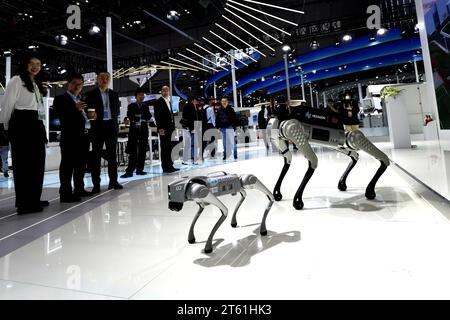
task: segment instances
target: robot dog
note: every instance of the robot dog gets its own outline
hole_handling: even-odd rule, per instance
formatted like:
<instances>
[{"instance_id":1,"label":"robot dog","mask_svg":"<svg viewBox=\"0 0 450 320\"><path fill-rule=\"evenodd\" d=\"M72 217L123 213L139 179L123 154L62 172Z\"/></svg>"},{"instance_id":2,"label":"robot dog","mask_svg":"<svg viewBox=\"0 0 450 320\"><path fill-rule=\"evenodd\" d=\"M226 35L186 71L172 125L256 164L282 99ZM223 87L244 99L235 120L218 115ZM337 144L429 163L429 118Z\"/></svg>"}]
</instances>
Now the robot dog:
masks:
<instances>
[{"instance_id":1,"label":"robot dog","mask_svg":"<svg viewBox=\"0 0 450 320\"><path fill-rule=\"evenodd\" d=\"M278 107L275 113L276 118L271 119L267 129L273 146L278 149L284 158L284 166L277 182L273 193L276 201L282 200L281 186L285 176L289 169L292 161L292 155L289 149L289 141L293 142L308 161L309 167L294 197L293 204L294 208L298 210L303 209L304 205L302 198L305 187L311 178L318 165L318 160L317 156L311 147L311 143L333 149L350 157L351 161L338 183L338 190L347 191L346 181L349 174L358 162L359 157L358 150L364 151L376 159L380 161L381 165L367 187L365 194L366 198L371 200L376 197L375 189L377 181L386 170L390 163L387 155L380 150L367 139L362 132L358 130L346 133L343 129L343 123L341 117L337 114L330 113L317 109L305 107L292 108Z\"/></svg>"},{"instance_id":2,"label":"robot dog","mask_svg":"<svg viewBox=\"0 0 450 320\"><path fill-rule=\"evenodd\" d=\"M214 205L220 210L222 215L219 220L215 225L207 240L204 251L206 253L211 253L213 249L212 243L214 235L220 227L227 217L228 211L227 207L217 198L220 196L240 193L241 197L234 211L231 223L232 228L237 227L237 213L246 197L246 190L251 189L257 189L266 195L269 201L264 213L260 228L260 235L267 236L266 219L271 208L275 200L273 195L255 176L250 174L242 175L229 174L222 172L211 174L207 176L189 177L182 178L170 183L168 187L169 207L170 211L181 211L183 207L184 202L190 201L194 201L199 205L199 209L190 227L188 238L189 243L195 243L194 227L205 207L210 204Z\"/></svg>"}]
</instances>

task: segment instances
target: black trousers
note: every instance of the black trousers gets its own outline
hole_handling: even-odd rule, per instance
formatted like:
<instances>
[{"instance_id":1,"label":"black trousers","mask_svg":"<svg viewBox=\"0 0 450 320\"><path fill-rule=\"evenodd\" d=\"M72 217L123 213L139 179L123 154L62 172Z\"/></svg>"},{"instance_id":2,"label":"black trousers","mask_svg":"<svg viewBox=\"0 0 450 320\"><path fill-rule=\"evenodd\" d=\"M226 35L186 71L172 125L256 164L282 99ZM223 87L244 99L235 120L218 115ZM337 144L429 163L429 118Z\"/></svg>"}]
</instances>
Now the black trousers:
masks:
<instances>
[{"instance_id":1,"label":"black trousers","mask_svg":"<svg viewBox=\"0 0 450 320\"><path fill-rule=\"evenodd\" d=\"M92 159L91 176L94 187L99 187L101 182L100 174L101 172L101 162L103 146L105 145L106 149L106 159L108 163L108 168L109 184L111 185L117 183L118 178L117 169L117 155L118 125L112 120L107 121L98 121L94 124L92 124L91 132L92 150L93 148Z\"/></svg>"},{"instance_id":2,"label":"black trousers","mask_svg":"<svg viewBox=\"0 0 450 320\"><path fill-rule=\"evenodd\" d=\"M135 129L130 129L127 146L128 151L129 155L129 162L127 167L126 172L132 174L135 170L138 172L142 172L144 169L145 162L148 144L149 136L149 131L144 128L140 129L134 128Z\"/></svg>"},{"instance_id":3,"label":"black trousers","mask_svg":"<svg viewBox=\"0 0 450 320\"><path fill-rule=\"evenodd\" d=\"M204 151L208 145L208 144L215 143L216 139L215 137L212 137L210 142L206 141L203 141L204 134L209 130L211 129L215 129L215 126L212 124L210 123L209 122L204 130L202 140L202 149L203 153ZM211 152L211 157L215 157L216 149L215 147Z\"/></svg>"},{"instance_id":4,"label":"black trousers","mask_svg":"<svg viewBox=\"0 0 450 320\"><path fill-rule=\"evenodd\" d=\"M175 145L173 141L171 141L172 134L174 130L169 129L165 129L165 136L160 136L161 152L161 156L160 154L163 172L170 169L173 168L173 162L171 158L171 153L174 146Z\"/></svg>"},{"instance_id":5,"label":"black trousers","mask_svg":"<svg viewBox=\"0 0 450 320\"><path fill-rule=\"evenodd\" d=\"M61 184L59 192L61 196L68 196L72 194L72 179L73 177L74 191L77 192L84 190L84 182L85 170L88 157L89 145L89 141L87 135L84 135L69 141L65 141L61 143L61 159L59 171L60 182Z\"/></svg>"},{"instance_id":6,"label":"black trousers","mask_svg":"<svg viewBox=\"0 0 450 320\"><path fill-rule=\"evenodd\" d=\"M47 143L45 127L42 121L38 120L38 115L37 111L20 110L14 110L9 125L9 134L11 146L12 163L13 167L16 198L16 208L33 208L38 207L41 199L44 177L46 152L45 145Z\"/></svg>"}]
</instances>

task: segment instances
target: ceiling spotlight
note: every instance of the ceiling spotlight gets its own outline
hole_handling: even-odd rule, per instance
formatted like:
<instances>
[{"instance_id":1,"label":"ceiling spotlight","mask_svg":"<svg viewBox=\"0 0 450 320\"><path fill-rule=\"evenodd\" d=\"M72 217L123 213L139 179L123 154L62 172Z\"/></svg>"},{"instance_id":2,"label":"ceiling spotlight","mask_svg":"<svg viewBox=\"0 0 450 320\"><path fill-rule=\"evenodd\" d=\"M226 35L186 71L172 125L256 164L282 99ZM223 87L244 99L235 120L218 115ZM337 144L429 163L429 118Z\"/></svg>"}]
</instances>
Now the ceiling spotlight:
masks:
<instances>
[{"instance_id":1,"label":"ceiling spotlight","mask_svg":"<svg viewBox=\"0 0 450 320\"><path fill-rule=\"evenodd\" d=\"M387 29L383 28L380 28L377 32L377 33L379 36L383 36L387 33Z\"/></svg>"},{"instance_id":2,"label":"ceiling spotlight","mask_svg":"<svg viewBox=\"0 0 450 320\"><path fill-rule=\"evenodd\" d=\"M59 35L55 37L56 42L60 44L61 45L67 45L68 41L68 37L64 35Z\"/></svg>"},{"instance_id":3,"label":"ceiling spotlight","mask_svg":"<svg viewBox=\"0 0 450 320\"><path fill-rule=\"evenodd\" d=\"M180 20L179 19L180 15L177 11L173 10L171 10L167 15L167 19L174 21Z\"/></svg>"},{"instance_id":4,"label":"ceiling spotlight","mask_svg":"<svg viewBox=\"0 0 450 320\"><path fill-rule=\"evenodd\" d=\"M319 44L317 40L313 40L310 44L310 48L313 50L314 50L318 49L320 45Z\"/></svg>"},{"instance_id":5,"label":"ceiling spotlight","mask_svg":"<svg viewBox=\"0 0 450 320\"><path fill-rule=\"evenodd\" d=\"M100 32L100 28L96 25L93 25L89 31L90 36L91 35L98 34Z\"/></svg>"},{"instance_id":6,"label":"ceiling spotlight","mask_svg":"<svg viewBox=\"0 0 450 320\"><path fill-rule=\"evenodd\" d=\"M60 72L60 74L64 74L68 71L66 69L62 69Z\"/></svg>"},{"instance_id":7,"label":"ceiling spotlight","mask_svg":"<svg viewBox=\"0 0 450 320\"><path fill-rule=\"evenodd\" d=\"M342 40L345 42L351 41L352 40L352 36L348 34L347 34L343 36Z\"/></svg>"},{"instance_id":8,"label":"ceiling spotlight","mask_svg":"<svg viewBox=\"0 0 450 320\"><path fill-rule=\"evenodd\" d=\"M284 44L282 48L283 52L287 53L291 51L291 47L290 46L286 44L285 46Z\"/></svg>"},{"instance_id":9,"label":"ceiling spotlight","mask_svg":"<svg viewBox=\"0 0 450 320\"><path fill-rule=\"evenodd\" d=\"M39 47L35 45L32 45L28 46L28 49L32 50L35 49L39 48Z\"/></svg>"},{"instance_id":10,"label":"ceiling spotlight","mask_svg":"<svg viewBox=\"0 0 450 320\"><path fill-rule=\"evenodd\" d=\"M12 53L11 50L7 50L2 53L6 56L12 55L10 54Z\"/></svg>"}]
</instances>

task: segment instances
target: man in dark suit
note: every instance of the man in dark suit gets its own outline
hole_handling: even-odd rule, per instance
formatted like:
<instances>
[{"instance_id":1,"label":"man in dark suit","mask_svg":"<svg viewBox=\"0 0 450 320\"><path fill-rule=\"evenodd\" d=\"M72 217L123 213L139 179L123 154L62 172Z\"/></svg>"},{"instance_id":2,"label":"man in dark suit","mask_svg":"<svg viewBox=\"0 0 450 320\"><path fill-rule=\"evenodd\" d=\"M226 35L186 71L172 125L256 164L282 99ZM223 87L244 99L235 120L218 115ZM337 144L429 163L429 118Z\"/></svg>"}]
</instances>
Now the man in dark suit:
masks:
<instances>
[{"instance_id":1,"label":"man in dark suit","mask_svg":"<svg viewBox=\"0 0 450 320\"><path fill-rule=\"evenodd\" d=\"M84 181L85 167L89 146L89 142L85 126L87 119L84 110L86 103L81 100L80 94L83 87L84 80L82 74L74 74L68 77L68 89L65 94L55 97L53 107L61 123L61 136L60 140L61 158L59 171L60 179L60 201L69 203L81 201L81 197L92 195L84 189ZM72 193L72 176L74 183L74 193Z\"/></svg>"},{"instance_id":2,"label":"man in dark suit","mask_svg":"<svg viewBox=\"0 0 450 320\"><path fill-rule=\"evenodd\" d=\"M137 175L144 175L148 174L144 170L145 160L147 151L149 136L149 131L148 122L151 120L152 116L148 106L144 104L145 95L145 91L141 88L136 91L136 103L133 103L128 106L127 115L130 122L130 126L127 145L129 156L129 162L125 174L120 177L123 178L127 178L132 177L135 169Z\"/></svg>"},{"instance_id":3,"label":"man in dark suit","mask_svg":"<svg viewBox=\"0 0 450 320\"><path fill-rule=\"evenodd\" d=\"M117 164L116 151L117 153L118 125L120 110L120 101L117 93L109 88L111 76L108 72L102 71L97 74L98 87L92 91L86 94L87 109L95 109L96 119L91 122L91 137L93 153L92 166L91 172L92 180L94 186L92 190L94 194L100 192L100 184L101 180L100 175L102 151L105 144L106 148L106 156L108 164L109 185L108 189L123 189L123 186L118 183Z\"/></svg>"},{"instance_id":4,"label":"man in dark suit","mask_svg":"<svg viewBox=\"0 0 450 320\"><path fill-rule=\"evenodd\" d=\"M157 100L154 106L154 116L158 131L160 136L161 150L161 158L162 168L164 173L172 173L180 170L173 167L173 162L171 158L171 154L174 144L171 139L173 133L175 129L174 116L173 117L172 105L170 99L170 89L168 86L164 86L161 91L162 97Z\"/></svg>"}]
</instances>

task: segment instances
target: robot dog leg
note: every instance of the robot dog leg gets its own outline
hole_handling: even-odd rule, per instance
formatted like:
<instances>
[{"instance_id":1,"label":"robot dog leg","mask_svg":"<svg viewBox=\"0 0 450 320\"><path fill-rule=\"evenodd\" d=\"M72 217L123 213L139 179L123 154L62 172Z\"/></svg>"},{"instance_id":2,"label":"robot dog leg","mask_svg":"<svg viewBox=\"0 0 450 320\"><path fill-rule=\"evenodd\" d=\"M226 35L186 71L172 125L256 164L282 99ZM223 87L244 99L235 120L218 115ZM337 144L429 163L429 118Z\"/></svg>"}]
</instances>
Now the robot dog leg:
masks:
<instances>
[{"instance_id":1,"label":"robot dog leg","mask_svg":"<svg viewBox=\"0 0 450 320\"><path fill-rule=\"evenodd\" d=\"M348 176L353 169L356 165L359 159L359 155L356 151L348 149L349 148L338 148L337 151L342 153L346 155L351 158L351 161L346 169L346 170L340 179L338 185L338 189L341 191L345 191L347 190L347 186L346 181Z\"/></svg>"},{"instance_id":2,"label":"robot dog leg","mask_svg":"<svg viewBox=\"0 0 450 320\"><path fill-rule=\"evenodd\" d=\"M375 198L376 196L375 190L376 184L379 179L386 170L390 163L389 159L385 153L380 150L371 142L367 139L361 131L357 130L346 134L346 144L350 149L355 150L362 150L372 156L376 159L380 161L381 165L372 179L368 185L366 189L365 195L367 199L371 200Z\"/></svg>"},{"instance_id":3,"label":"robot dog leg","mask_svg":"<svg viewBox=\"0 0 450 320\"><path fill-rule=\"evenodd\" d=\"M276 184L274 190L273 194L276 201L281 201L283 197L281 191L281 186L284 179L289 169L292 162L292 154L289 149L288 143L280 136L279 131L279 127L280 123L278 119L275 118L270 121L268 127L268 131L270 135L270 140L274 148L280 152L284 159L284 165Z\"/></svg>"},{"instance_id":4,"label":"robot dog leg","mask_svg":"<svg viewBox=\"0 0 450 320\"><path fill-rule=\"evenodd\" d=\"M309 138L309 133L305 131L300 121L294 119L285 121L281 124L280 131L280 135L285 139L293 141L308 161L309 166L307 171L297 191L293 201L293 205L295 209L299 210L303 209L304 205L302 198L303 193L306 186L313 174L318 165L318 160L317 156L311 147L308 140Z\"/></svg>"},{"instance_id":5,"label":"robot dog leg","mask_svg":"<svg viewBox=\"0 0 450 320\"><path fill-rule=\"evenodd\" d=\"M236 215L242 203L245 199L246 194L244 189L255 189L260 191L266 195L269 201L269 203L266 208L263 217L260 228L260 233L263 237L267 235L266 222L267 217L270 210L275 200L273 195L266 187L256 176L252 175L241 175L240 179L242 187L241 192L242 197L237 206L234 213L232 221L232 227L236 227L237 225Z\"/></svg>"}]
</instances>

